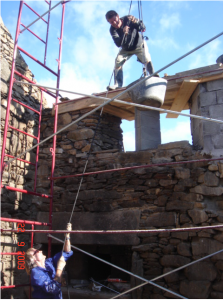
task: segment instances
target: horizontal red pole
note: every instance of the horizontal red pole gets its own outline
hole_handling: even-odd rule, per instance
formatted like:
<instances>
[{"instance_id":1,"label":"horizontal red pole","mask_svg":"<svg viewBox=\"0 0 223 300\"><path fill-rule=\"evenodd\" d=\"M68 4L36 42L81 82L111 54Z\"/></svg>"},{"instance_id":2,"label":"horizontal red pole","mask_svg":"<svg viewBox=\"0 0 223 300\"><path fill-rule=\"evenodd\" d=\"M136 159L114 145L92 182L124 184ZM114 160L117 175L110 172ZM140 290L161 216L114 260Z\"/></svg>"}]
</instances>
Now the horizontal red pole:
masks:
<instances>
[{"instance_id":1,"label":"horizontal red pole","mask_svg":"<svg viewBox=\"0 0 223 300\"><path fill-rule=\"evenodd\" d=\"M203 162L214 161L223 160L223 158L217 158L215 159L209 159L193 160L189 161L173 162L166 163L154 164L138 166L126 167L122 168L105 170L93 172L88 172L80 174L70 175L58 177L48 177L48 179L53 180L68 178L74 177L78 177L83 176L100 174L114 172L118 171L122 171L134 169L146 168L160 166L164 166L177 165L191 163Z\"/></svg>"},{"instance_id":2,"label":"horizontal red pole","mask_svg":"<svg viewBox=\"0 0 223 300\"><path fill-rule=\"evenodd\" d=\"M21 130L10 125L8 127L14 130L26 135L31 137L35 139L37 139L39 138L35 136Z\"/></svg>"},{"instance_id":3,"label":"horizontal red pole","mask_svg":"<svg viewBox=\"0 0 223 300\"><path fill-rule=\"evenodd\" d=\"M21 285L15 285L5 286L1 286L1 289L14 288L20 287L29 286L29 284L23 284Z\"/></svg>"},{"instance_id":4,"label":"horizontal red pole","mask_svg":"<svg viewBox=\"0 0 223 300\"><path fill-rule=\"evenodd\" d=\"M49 71L53 74L58 77L58 74L56 73L51 69L46 66L41 62L33 56L26 51L20 47L18 45L18 49L25 54L35 61L43 67Z\"/></svg>"},{"instance_id":5,"label":"horizontal red pole","mask_svg":"<svg viewBox=\"0 0 223 300\"><path fill-rule=\"evenodd\" d=\"M33 9L26 3L24 2L25 5L39 17L47 24L49 23L44 19L42 18L44 17L42 17Z\"/></svg>"},{"instance_id":6,"label":"horizontal red pole","mask_svg":"<svg viewBox=\"0 0 223 300\"><path fill-rule=\"evenodd\" d=\"M21 250L20 253L14 252L10 252L2 253L1 251L0 255L21 255Z\"/></svg>"},{"instance_id":7,"label":"horizontal red pole","mask_svg":"<svg viewBox=\"0 0 223 300\"><path fill-rule=\"evenodd\" d=\"M223 228L223 224L219 225L208 226L192 227L182 228L162 229L157 229L129 230L77 230L73 231L61 230L25 230L26 233L32 233L30 232L41 233L45 233L43 234L50 233L59 234L63 233L64 234L68 233L73 234L128 234L135 233L133 234L144 233L150 233L171 232L175 232L190 231L194 231L212 229ZM1 229L2 232L17 232L17 230L15 229Z\"/></svg>"},{"instance_id":8,"label":"horizontal red pole","mask_svg":"<svg viewBox=\"0 0 223 300\"><path fill-rule=\"evenodd\" d=\"M28 28L27 29L27 30L41 41L45 44L47 43L43 40L41 38ZM25 25L21 23L21 25L25 28L27 27Z\"/></svg>"},{"instance_id":9,"label":"horizontal red pole","mask_svg":"<svg viewBox=\"0 0 223 300\"><path fill-rule=\"evenodd\" d=\"M32 111L33 111L38 114L40 114L40 112L27 105L26 105L23 103L13 98L12 99L13 101L27 108Z\"/></svg>"},{"instance_id":10,"label":"horizontal red pole","mask_svg":"<svg viewBox=\"0 0 223 300\"><path fill-rule=\"evenodd\" d=\"M37 83L33 81L28 78L17 71L15 69L14 73L16 74L27 81L31 83L35 84ZM56 98L56 96L47 90L41 87L38 87L39 89L47 93L51 96L55 98Z\"/></svg>"},{"instance_id":11,"label":"horizontal red pole","mask_svg":"<svg viewBox=\"0 0 223 300\"><path fill-rule=\"evenodd\" d=\"M37 196L44 198L52 198L52 196L44 194L37 193L30 191L29 191L22 189L12 187L8 186L1 185L3 186L0 187L5 188L8 190L16 191L19 192L27 194L29 194Z\"/></svg>"},{"instance_id":12,"label":"horizontal red pole","mask_svg":"<svg viewBox=\"0 0 223 300\"><path fill-rule=\"evenodd\" d=\"M34 225L46 226L50 226L50 223L40 222L28 220L15 219L11 218L0 217L0 220L3 221L7 222L22 223Z\"/></svg>"},{"instance_id":13,"label":"horizontal red pole","mask_svg":"<svg viewBox=\"0 0 223 300\"><path fill-rule=\"evenodd\" d=\"M35 164L25 160L18 158L17 159L17 160L22 161L22 162L30 164L35 166ZM15 158L14 156L7 154L5 154L6 157Z\"/></svg>"}]
</instances>

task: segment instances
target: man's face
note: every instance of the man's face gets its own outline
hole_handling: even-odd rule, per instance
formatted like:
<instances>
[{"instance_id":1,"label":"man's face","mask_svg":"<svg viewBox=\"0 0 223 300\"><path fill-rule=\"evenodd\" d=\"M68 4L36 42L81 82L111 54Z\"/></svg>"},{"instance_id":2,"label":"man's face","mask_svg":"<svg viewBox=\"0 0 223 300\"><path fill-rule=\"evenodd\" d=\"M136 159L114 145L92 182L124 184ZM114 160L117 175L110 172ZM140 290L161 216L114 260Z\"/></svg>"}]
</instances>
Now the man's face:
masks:
<instances>
[{"instance_id":1,"label":"man's face","mask_svg":"<svg viewBox=\"0 0 223 300\"><path fill-rule=\"evenodd\" d=\"M39 262L44 261L45 261L46 256L42 254L44 253L43 252L39 250L33 249L34 250L32 256L33 254L34 259Z\"/></svg>"},{"instance_id":2,"label":"man's face","mask_svg":"<svg viewBox=\"0 0 223 300\"><path fill-rule=\"evenodd\" d=\"M117 29L121 27L122 23L122 22L119 17L119 15L115 15L117 16L113 16L112 18L108 19L108 21L113 27Z\"/></svg>"}]
</instances>

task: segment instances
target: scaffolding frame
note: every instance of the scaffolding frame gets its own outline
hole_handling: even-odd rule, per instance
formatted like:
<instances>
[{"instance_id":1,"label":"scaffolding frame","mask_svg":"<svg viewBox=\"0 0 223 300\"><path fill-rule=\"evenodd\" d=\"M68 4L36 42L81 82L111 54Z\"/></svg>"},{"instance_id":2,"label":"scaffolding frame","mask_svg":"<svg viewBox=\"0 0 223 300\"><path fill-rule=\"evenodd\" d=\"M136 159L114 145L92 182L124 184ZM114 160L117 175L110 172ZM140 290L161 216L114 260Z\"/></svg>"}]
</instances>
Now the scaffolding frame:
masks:
<instances>
[{"instance_id":1,"label":"scaffolding frame","mask_svg":"<svg viewBox=\"0 0 223 300\"><path fill-rule=\"evenodd\" d=\"M56 145L56 135L60 132L57 132L58 108L60 77L61 60L64 22L65 4L71 1L61 1L51 8L51 2L45 1L49 6L49 10L41 16L36 12L24 1L20 1L20 5L16 30L15 42L9 88L4 132L2 149L1 164L1 175L3 174L4 168L9 165L4 160L5 157L11 158L11 161L15 160L19 160L35 166L34 191L29 191L2 185L2 175L1 178L1 188L6 188L6 189L50 199L49 218L49 223L38 222L34 221L14 219L10 218L1 218L1 221L30 224L33 229L25 231L31 233L31 248L33 245L34 232L47 232L48 234L48 257L50 257L51 251L51 239L53 238L59 240L51 235L50 233L64 233L68 231L52 231L52 224L53 190L54 181L56 177L54 178ZM31 85L38 86L37 84L17 71L15 69L16 53L19 50L35 61L40 65L57 77L56 89L56 96L42 86L39 86L41 94L40 111L37 111L30 107L20 102L16 99L12 98L12 89L14 83L23 83L15 80L14 75L15 74L24 79ZM49 138L53 137L53 148L50 149L52 154L51 177L47 178L50 180L50 195L36 193L36 188L38 161L39 155L40 135L40 130L42 110L43 92L45 92L55 98L54 134ZM20 158L24 153L17 157L13 157L12 155L5 153L7 133L8 128L32 137L37 140L36 162L34 163L28 161ZM52 9L60 4L62 4L62 11L61 26L59 42L59 56L57 60L58 64L58 68L57 73L46 66L46 60L48 40L50 13ZM36 137L18 129L8 125L11 100L33 111L39 115L38 136ZM19 35L26 29L43 43L45 43L44 63L42 63L30 54L20 47L18 45ZM44 41L28 28L39 19L43 20L47 25L46 41ZM25 5L39 17L39 18L26 27L25 25L21 23L22 6ZM126 233L147 232L151 231L155 232L166 231L171 231L175 229L158 229L154 230L129 230L124 231L120 230L106 231L74 231L69 233ZM163 68L157 71L140 82L142 82L185 57L216 38L223 34L223 32L204 43ZM125 270L129 274L145 281L145 283L130 290L134 290L148 283L152 284L181 298L186 298L151 282L158 278L149 281L137 275ZM214 226L208 226L188 228L177 228L178 231L193 230L200 230L202 229L223 227L223 225L218 225ZM106 102L90 112L90 114L108 104L112 101L121 101L116 99L124 93L124 92L111 99L105 98ZM49 230L43 231L34 230L34 225L49 226ZM3 286L2 289L25 286L25 285L13 285L9 286ZM15 252L4 252L0 255L19 255ZM149 165L126 168L122 168L122 170L144 167L149 167ZM222 249L217 252L209 255L202 259L212 256L223 251ZM211 120L206 117L206 121L211 121L221 123L223 122L219 120ZM112 172L120 170L120 169L104 170L103 172ZM47 21L41 17L48 13L48 21ZM188 266L187 265L171 271L171 273ZM7 231L15 232L13 230L5 229L1 229L2 232ZM97 172L86 173L86 175L99 173L101 171ZM83 174L76 174L71 177L83 176ZM71 247L83 252L84 251L74 246ZM178 162L174 164L189 163L190 162ZM138 83L128 89L130 90L139 84ZM221 160L222 158L216 159L209 159L209 161L214 160ZM170 272L158 277L167 276ZM20 26L24 26L24 30L20 30ZM72 122L69 126L65 126L63 130L73 124ZM33 147L26 151L25 153L33 149ZM85 114L82 118L86 117L89 114ZM120 267L113 265L115 267L120 269ZM151 110L155 108L147 108ZM169 163L170 165L175 163ZM113 298L121 296L119 295ZM92 256L90 253L87 254ZM196 263L197 261L191 262ZM168 110L163 111L168 112Z\"/></svg>"},{"instance_id":2,"label":"scaffolding frame","mask_svg":"<svg viewBox=\"0 0 223 300\"><path fill-rule=\"evenodd\" d=\"M39 145L37 146L36 153L36 159L34 163L21 158L15 157L6 152L6 144L8 128L33 138L37 140L38 145L40 141L40 132L43 101L43 92L45 92L55 99L56 114L54 120L54 134L57 130L57 121L58 117L57 112L57 105L59 101L59 93L57 90L56 95L40 87L41 93L40 107L39 111L27 105L12 97L13 85L16 83L15 74L29 83L36 83L16 70L15 69L17 50L19 50L52 74L57 77L56 88L59 89L60 83L60 75L61 63L62 47L64 23L65 3L70 1L61 1L51 8L51 1L45 1L49 8L49 9L44 15L48 14L47 21L41 16L24 1L20 1L16 31L14 45L12 65L9 86L7 106L3 139L1 156L1 191L3 187L8 190L50 199L49 208L49 223L42 223L34 221L18 220L17 219L1 218L1 221L7 221L17 223L31 224L33 231L34 229L34 225L45 225L52 229L53 194L53 180L50 180L50 195L41 194L36 192L37 180L37 173L39 157ZM4 161L5 157L21 161L27 164L35 166L35 174L33 191L26 190L5 185L2 184L2 175L7 165L7 161ZM50 11L54 8L60 4L62 5L62 11L59 42L59 52L57 60L57 72L54 71L46 65L49 32L50 16ZM30 134L24 131L9 125L9 120L11 101L12 101L34 112L39 116L38 125L38 135L36 136ZM35 37L45 44L44 57L42 62L20 47L18 46L19 36L26 29ZM38 35L28 28L40 19L47 24L45 40L41 39ZM26 27L21 21L23 7L24 5L39 17L39 18ZM52 176L54 174L55 166L56 140L56 136L53 137L53 146L51 150L52 155L51 174ZM51 238L48 238L48 257L51 257ZM14 285L12 286L1 286L1 289L24 286L25 285ZM33 242L34 234L32 231L31 236L31 247L33 247ZM1 255L18 255L12 252L10 253L1 253ZM21 26L25 28L21 31Z\"/></svg>"}]
</instances>

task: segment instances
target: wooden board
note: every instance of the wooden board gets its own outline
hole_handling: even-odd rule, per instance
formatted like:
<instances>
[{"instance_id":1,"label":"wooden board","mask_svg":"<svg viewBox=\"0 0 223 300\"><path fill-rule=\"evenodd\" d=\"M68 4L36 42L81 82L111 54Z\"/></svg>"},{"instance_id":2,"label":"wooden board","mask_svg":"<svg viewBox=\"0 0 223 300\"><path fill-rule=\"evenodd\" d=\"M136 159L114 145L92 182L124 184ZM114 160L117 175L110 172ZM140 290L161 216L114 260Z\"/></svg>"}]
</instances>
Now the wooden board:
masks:
<instances>
[{"instance_id":1,"label":"wooden board","mask_svg":"<svg viewBox=\"0 0 223 300\"><path fill-rule=\"evenodd\" d=\"M168 76L164 78L168 80L164 103L161 108L180 112L185 109L189 109L189 104L188 102L198 83L206 82L223 78L223 66L218 65L214 65L178 73L173 76ZM135 107L131 105L132 101L128 93L129 92L125 92L126 88L125 87L112 91L107 92L107 91L91 95L102 97L113 98L117 96L117 99L122 100L129 104L126 105L122 103L117 103L113 101L109 104L104 107L104 112L106 112L126 120L134 120L135 112ZM104 103L107 100L92 98L89 94L89 96L79 98L60 103L59 102L58 109L58 114L64 113L72 111L79 110L87 108L93 109ZM169 118L176 118L179 116L174 114L168 113L166 117ZM121 92L124 95L118 96ZM51 113L54 114L54 108Z\"/></svg>"},{"instance_id":2,"label":"wooden board","mask_svg":"<svg viewBox=\"0 0 223 300\"><path fill-rule=\"evenodd\" d=\"M194 91L197 86L199 82L199 80L184 80L171 106L170 110L181 112L185 107L190 97ZM180 115L169 113L168 113L166 117L167 118L176 118Z\"/></svg>"}]
</instances>

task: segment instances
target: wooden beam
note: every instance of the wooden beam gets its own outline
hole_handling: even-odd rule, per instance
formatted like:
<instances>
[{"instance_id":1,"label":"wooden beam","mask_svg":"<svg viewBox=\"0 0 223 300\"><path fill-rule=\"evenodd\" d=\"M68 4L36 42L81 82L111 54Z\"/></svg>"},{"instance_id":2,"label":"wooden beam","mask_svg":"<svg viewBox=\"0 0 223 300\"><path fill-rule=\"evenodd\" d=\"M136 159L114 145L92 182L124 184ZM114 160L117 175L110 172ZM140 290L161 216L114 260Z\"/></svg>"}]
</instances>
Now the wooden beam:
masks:
<instances>
[{"instance_id":1,"label":"wooden beam","mask_svg":"<svg viewBox=\"0 0 223 300\"><path fill-rule=\"evenodd\" d=\"M134 120L135 116L135 113L130 111L119 108L113 107L115 106L107 105L105 107L104 105L104 109L103 111L112 115L114 115L121 118L122 119L124 119L130 121Z\"/></svg>"},{"instance_id":2,"label":"wooden beam","mask_svg":"<svg viewBox=\"0 0 223 300\"><path fill-rule=\"evenodd\" d=\"M106 102L106 100L91 98L84 98L82 99L69 101L61 104L58 107L58 114L66 113L67 112L79 110L87 108L93 109L98 106ZM117 107L115 104L116 104L114 101L113 105L107 104L109 105L104 106L104 112L106 112L126 120L134 120L134 111L132 111L128 108L133 108L129 106L126 108L125 105L122 104L123 107L119 107L121 103L117 103ZM53 108L52 112L53 116L55 114L55 110Z\"/></svg>"},{"instance_id":3,"label":"wooden beam","mask_svg":"<svg viewBox=\"0 0 223 300\"><path fill-rule=\"evenodd\" d=\"M58 114L66 113L67 112L79 110L87 108L92 108L92 109L106 102L100 99L90 98L84 98L79 100L73 101L69 101L58 105ZM53 108L52 112L53 116L55 112Z\"/></svg>"},{"instance_id":4,"label":"wooden beam","mask_svg":"<svg viewBox=\"0 0 223 300\"><path fill-rule=\"evenodd\" d=\"M180 87L180 88L174 100L170 109L171 110L180 112L183 110L187 103L190 97L194 91L197 86L199 82L199 80L184 80ZM176 118L179 116L175 114L168 113L166 117L167 118Z\"/></svg>"}]
</instances>

